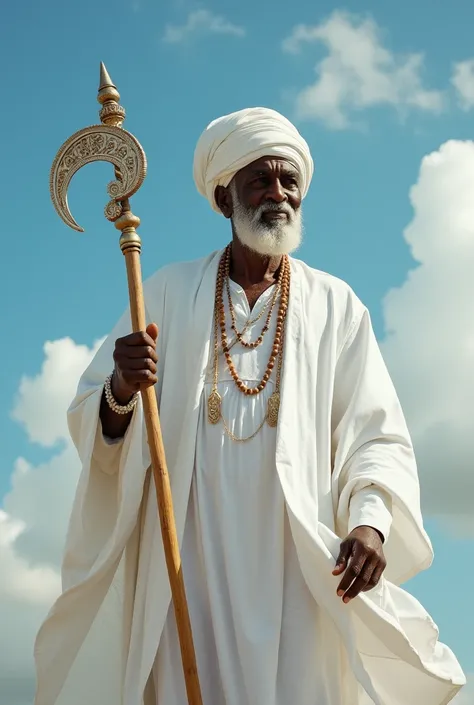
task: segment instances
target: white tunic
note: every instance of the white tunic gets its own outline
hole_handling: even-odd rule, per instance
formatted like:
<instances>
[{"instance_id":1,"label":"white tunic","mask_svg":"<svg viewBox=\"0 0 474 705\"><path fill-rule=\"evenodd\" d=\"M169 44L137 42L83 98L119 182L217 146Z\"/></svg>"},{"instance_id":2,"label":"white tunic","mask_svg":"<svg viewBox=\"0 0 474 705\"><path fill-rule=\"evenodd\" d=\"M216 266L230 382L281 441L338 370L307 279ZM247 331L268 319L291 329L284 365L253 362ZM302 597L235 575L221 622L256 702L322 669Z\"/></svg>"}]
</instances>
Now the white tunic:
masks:
<instances>
[{"instance_id":1,"label":"white tunic","mask_svg":"<svg viewBox=\"0 0 474 705\"><path fill-rule=\"evenodd\" d=\"M303 578L291 535L282 489L276 472L275 457L276 431L265 424L254 438L246 442L234 442L224 431L222 422L215 426L208 424L206 405L213 384L213 357L211 353L201 405L196 447L195 467L182 547L183 570L194 637L203 702L210 705L338 705L340 684L338 654L332 652L329 666L324 657L324 642L318 629L319 609ZM219 392L222 398L222 413L232 431L238 438L251 435L265 416L267 400L274 390L276 368L264 391L256 396L245 396L236 388L221 353L219 361ZM182 705L187 702L174 611L171 605L158 651L155 669L157 705ZM240 377L249 386L256 386L264 376L273 341L278 301L262 346L251 350L237 343L230 351ZM270 306L275 287L267 288L251 311L243 289L231 281L231 289L238 330L242 330L249 317L254 320L266 305ZM268 311L266 307L262 317L250 327L246 339L254 340L259 336ZM228 324L227 338L232 341L235 337Z\"/></svg>"}]
</instances>

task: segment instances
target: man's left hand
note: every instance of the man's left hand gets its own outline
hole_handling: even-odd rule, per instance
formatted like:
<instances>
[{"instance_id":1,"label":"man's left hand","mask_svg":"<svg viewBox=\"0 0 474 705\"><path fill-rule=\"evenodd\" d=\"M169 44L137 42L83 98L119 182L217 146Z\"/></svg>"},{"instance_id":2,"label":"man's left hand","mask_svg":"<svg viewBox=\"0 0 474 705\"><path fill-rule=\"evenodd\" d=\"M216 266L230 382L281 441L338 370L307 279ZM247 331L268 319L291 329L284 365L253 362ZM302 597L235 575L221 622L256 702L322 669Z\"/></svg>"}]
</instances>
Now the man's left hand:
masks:
<instances>
[{"instance_id":1,"label":"man's left hand","mask_svg":"<svg viewBox=\"0 0 474 705\"><path fill-rule=\"evenodd\" d=\"M361 592L370 590L378 584L386 565L381 536L377 530L368 526L359 526L352 531L340 545L340 552L333 572L334 576L344 574L336 593L347 603Z\"/></svg>"}]
</instances>

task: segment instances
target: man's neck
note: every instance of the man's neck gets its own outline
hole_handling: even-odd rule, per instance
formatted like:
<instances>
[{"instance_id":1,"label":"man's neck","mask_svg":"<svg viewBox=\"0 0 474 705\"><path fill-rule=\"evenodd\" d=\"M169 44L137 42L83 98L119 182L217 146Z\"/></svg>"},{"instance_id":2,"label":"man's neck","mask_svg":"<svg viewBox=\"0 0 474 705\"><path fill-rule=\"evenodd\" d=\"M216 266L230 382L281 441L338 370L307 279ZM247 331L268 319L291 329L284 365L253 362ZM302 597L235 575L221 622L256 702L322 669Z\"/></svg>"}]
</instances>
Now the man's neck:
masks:
<instances>
[{"instance_id":1,"label":"man's neck","mask_svg":"<svg viewBox=\"0 0 474 705\"><path fill-rule=\"evenodd\" d=\"M251 286L260 284L264 282L269 283L273 283L277 277L278 271L282 261L282 256L265 256L252 251L241 244L237 236L233 235L232 245L230 269L230 275L233 280L245 289Z\"/></svg>"}]
</instances>

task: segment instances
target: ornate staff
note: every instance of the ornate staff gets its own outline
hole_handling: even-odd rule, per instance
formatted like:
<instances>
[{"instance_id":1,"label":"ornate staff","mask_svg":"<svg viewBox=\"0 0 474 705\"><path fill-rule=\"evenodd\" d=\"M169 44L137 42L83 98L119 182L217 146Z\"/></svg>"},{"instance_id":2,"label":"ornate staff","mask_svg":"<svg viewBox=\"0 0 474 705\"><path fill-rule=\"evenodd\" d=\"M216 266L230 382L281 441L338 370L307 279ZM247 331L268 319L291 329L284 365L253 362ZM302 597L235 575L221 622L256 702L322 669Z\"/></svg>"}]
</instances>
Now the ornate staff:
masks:
<instances>
[{"instance_id":1,"label":"ornate staff","mask_svg":"<svg viewBox=\"0 0 474 705\"><path fill-rule=\"evenodd\" d=\"M131 212L129 199L141 186L146 175L147 164L144 150L135 137L121 127L125 117L125 110L119 103L120 95L111 80L103 63L101 63L98 101L102 107L99 114L102 124L85 128L72 135L60 148L52 165L50 177L50 192L55 209L64 222L76 231L83 232L70 213L67 197L67 189L74 174L84 165L96 161L106 161L114 164L116 180L109 183L107 190L111 199L105 208L105 215L121 233L119 244L125 258L127 274L132 325L134 332L144 330L146 326L140 260L141 240L136 230L141 220ZM164 547L179 637L184 674L189 705L202 705L202 701L190 621L185 591L170 487L155 392L152 386L141 392Z\"/></svg>"}]
</instances>

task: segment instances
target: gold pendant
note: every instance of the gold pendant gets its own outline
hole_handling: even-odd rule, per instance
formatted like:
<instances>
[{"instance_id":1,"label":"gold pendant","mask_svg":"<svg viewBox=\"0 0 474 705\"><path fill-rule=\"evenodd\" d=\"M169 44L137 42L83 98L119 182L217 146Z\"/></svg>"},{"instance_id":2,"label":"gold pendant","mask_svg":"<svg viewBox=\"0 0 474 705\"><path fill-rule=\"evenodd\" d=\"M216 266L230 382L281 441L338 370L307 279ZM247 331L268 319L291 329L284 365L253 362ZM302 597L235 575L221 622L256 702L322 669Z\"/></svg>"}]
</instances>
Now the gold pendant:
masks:
<instances>
[{"instance_id":1,"label":"gold pendant","mask_svg":"<svg viewBox=\"0 0 474 705\"><path fill-rule=\"evenodd\" d=\"M280 403L280 393L275 390L268 400L267 407L267 422L269 426L273 428L277 426L278 420L279 411Z\"/></svg>"},{"instance_id":2,"label":"gold pendant","mask_svg":"<svg viewBox=\"0 0 474 705\"><path fill-rule=\"evenodd\" d=\"M208 419L209 423L214 424L220 423L221 415L221 397L215 388L211 393L208 399Z\"/></svg>"}]
</instances>

